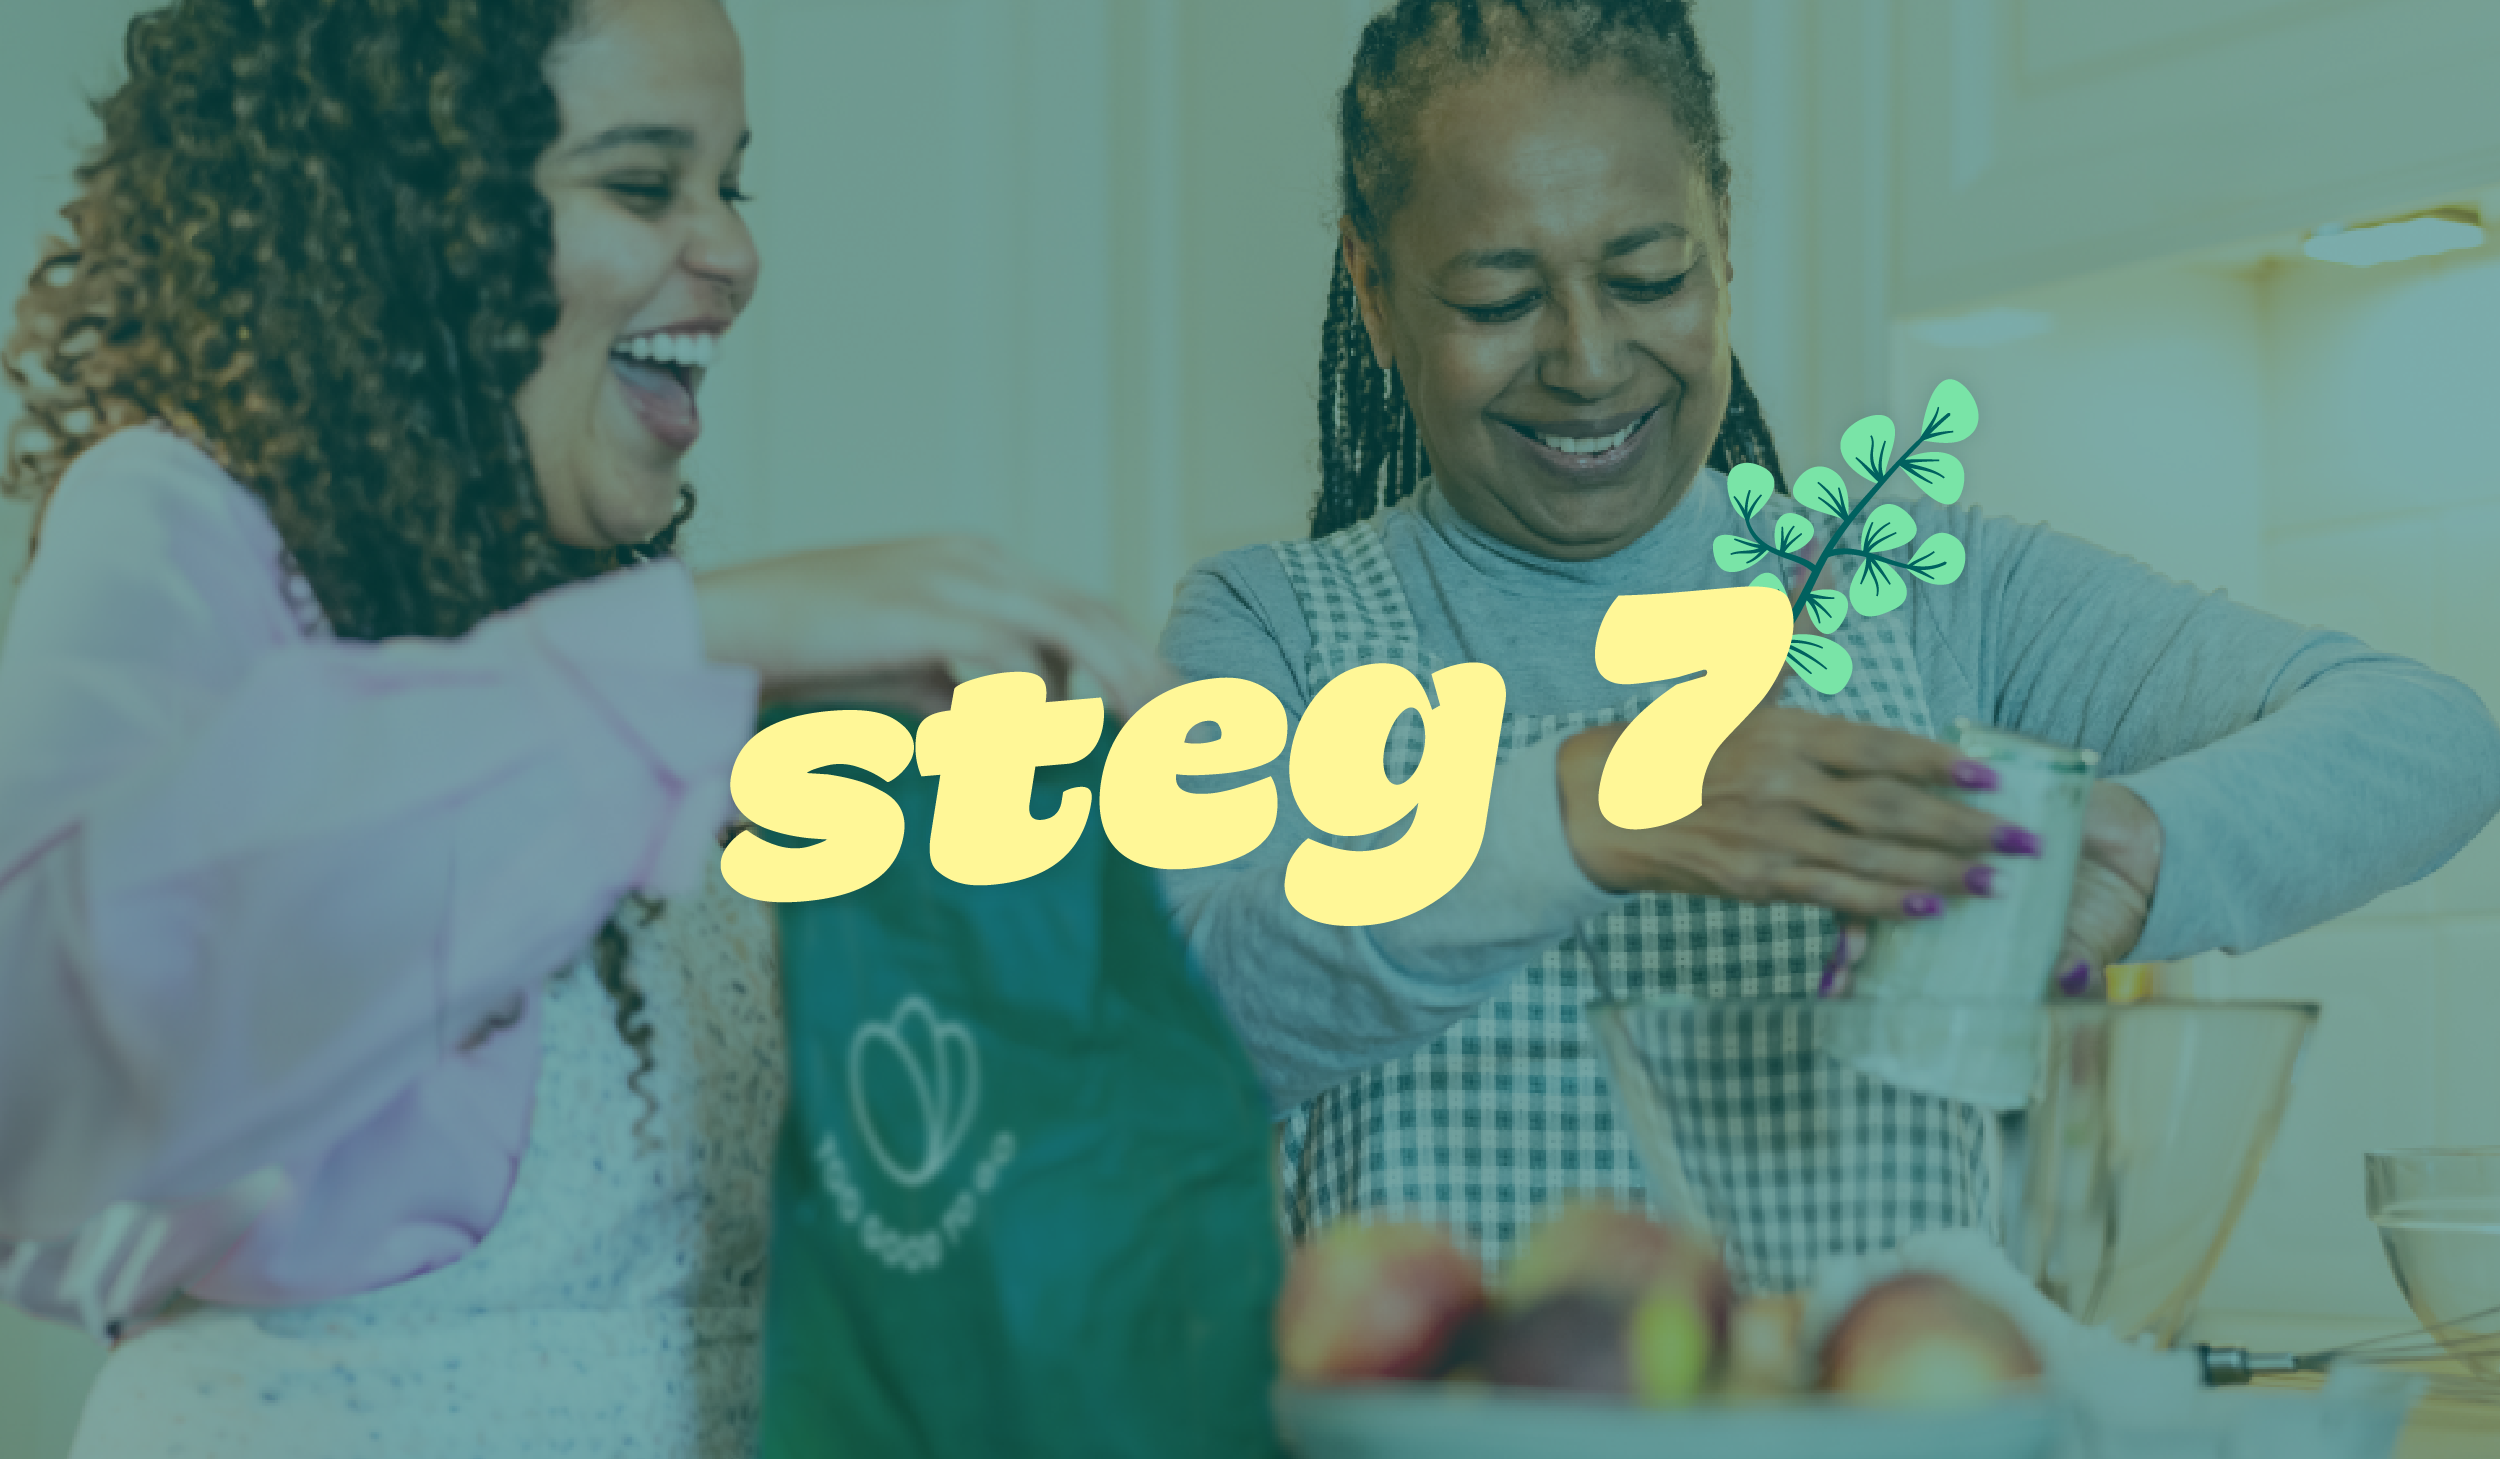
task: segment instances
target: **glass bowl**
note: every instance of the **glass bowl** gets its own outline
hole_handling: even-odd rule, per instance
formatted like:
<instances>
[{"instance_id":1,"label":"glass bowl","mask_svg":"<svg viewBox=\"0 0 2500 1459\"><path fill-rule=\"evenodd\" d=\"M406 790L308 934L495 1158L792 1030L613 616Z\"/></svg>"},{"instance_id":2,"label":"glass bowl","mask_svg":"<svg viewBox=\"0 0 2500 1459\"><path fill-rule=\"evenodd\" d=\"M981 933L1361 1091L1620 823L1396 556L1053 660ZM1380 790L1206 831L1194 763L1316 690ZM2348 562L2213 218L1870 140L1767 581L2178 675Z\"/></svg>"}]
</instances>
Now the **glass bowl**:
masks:
<instances>
[{"instance_id":1,"label":"glass bowl","mask_svg":"<svg viewBox=\"0 0 2500 1459\"><path fill-rule=\"evenodd\" d=\"M2420 1322L2478 1377L2500 1381L2500 1147L2376 1151L2364 1155L2367 1214L2377 1229L2397 1283Z\"/></svg>"},{"instance_id":2,"label":"glass bowl","mask_svg":"<svg viewBox=\"0 0 2500 1459\"><path fill-rule=\"evenodd\" d=\"M1648 997L1594 1002L1587 1012L1660 1214L1705 1228L1722 1241L1738 1285L1749 1293L1804 1289L1826 1259L1887 1250L1918 1231L1947 1226L1983 1229L2040 1290L2078 1320L2169 1344L2185 1324L2247 1197L2279 1122L2318 1007L2310 1003L2060 1002L2038 1005L1854 999L1753 1001Z\"/></svg>"}]
</instances>

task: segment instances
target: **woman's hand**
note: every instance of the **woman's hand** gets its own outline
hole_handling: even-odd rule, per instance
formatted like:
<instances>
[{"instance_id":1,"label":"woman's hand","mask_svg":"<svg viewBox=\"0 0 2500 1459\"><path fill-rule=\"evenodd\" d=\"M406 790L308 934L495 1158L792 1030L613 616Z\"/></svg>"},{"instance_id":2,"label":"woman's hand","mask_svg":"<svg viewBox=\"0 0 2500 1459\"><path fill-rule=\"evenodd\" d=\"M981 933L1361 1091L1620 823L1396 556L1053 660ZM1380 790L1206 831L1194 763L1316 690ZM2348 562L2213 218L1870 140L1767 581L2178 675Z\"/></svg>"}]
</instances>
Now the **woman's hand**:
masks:
<instances>
[{"instance_id":1,"label":"woman's hand","mask_svg":"<svg viewBox=\"0 0 2500 1459\"><path fill-rule=\"evenodd\" d=\"M2097 782L2088 803L2082 856L2079 860L2063 946L2057 963L2059 989L2074 995L2088 991L2103 969L2124 957L2140 938L2158 877L2164 846L2163 826L2147 804L2129 788L2109 782Z\"/></svg>"},{"instance_id":2,"label":"woman's hand","mask_svg":"<svg viewBox=\"0 0 2500 1459\"><path fill-rule=\"evenodd\" d=\"M1925 737L1774 705L1777 688L1719 747L1704 777L1700 810L1665 827L1629 832L1607 822L1597 809L1599 776L1622 725L1597 727L1574 735L1559 750L1558 773L1566 834L1579 865L1599 886L1618 891L1682 892L1756 903L1781 901L1819 904L1847 916L1894 918L1941 915L1948 897L1986 893L1992 873L1982 853L2037 854L2033 835L1936 793L1954 785L1985 788L1994 772Z\"/></svg>"},{"instance_id":3,"label":"woman's hand","mask_svg":"<svg viewBox=\"0 0 2500 1459\"><path fill-rule=\"evenodd\" d=\"M1126 716L1178 681L1107 604L1054 585L988 542L970 537L938 537L793 554L700 575L696 580L706 651L715 660L750 664L762 674L767 699L848 699L930 712L946 708L956 683L994 673L1026 670L1043 676L1053 697L1063 697L1079 671L1098 682L1114 716Z\"/></svg>"}]
</instances>

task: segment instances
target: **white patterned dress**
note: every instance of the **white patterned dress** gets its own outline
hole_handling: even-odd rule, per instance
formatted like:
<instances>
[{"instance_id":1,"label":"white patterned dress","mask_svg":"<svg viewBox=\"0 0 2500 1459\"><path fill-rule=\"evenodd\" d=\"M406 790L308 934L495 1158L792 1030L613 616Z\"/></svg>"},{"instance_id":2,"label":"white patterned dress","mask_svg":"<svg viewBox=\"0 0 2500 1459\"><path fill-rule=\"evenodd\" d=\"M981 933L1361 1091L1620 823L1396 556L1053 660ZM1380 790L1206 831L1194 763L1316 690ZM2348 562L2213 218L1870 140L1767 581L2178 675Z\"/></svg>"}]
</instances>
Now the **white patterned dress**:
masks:
<instances>
[{"instance_id":1,"label":"white patterned dress","mask_svg":"<svg viewBox=\"0 0 2500 1459\"><path fill-rule=\"evenodd\" d=\"M1501 1264L1535 1212L1557 1196L1581 1190L1642 1199L1644 1175L1612 1100L1582 1008L1593 996L1656 993L1763 999L1812 996L1835 931L1828 910L1796 904L1757 906L1698 896L1639 894L1549 950L1501 992L1426 1046L1376 1067L1306 1102L1287 1118L1280 1147L1288 1227L1297 1240L1345 1215L1391 1215L1437 1222L1464 1234L1490 1266ZM1882 1187L1837 1192L1802 1153L1783 1152L1778 1133L1807 1081L1829 1078L1829 1063L1771 1052L1683 1068L1727 1115L1718 1147L1699 1154L1732 1167L1744 1204L1731 1214L1756 1262L1750 1281L1775 1288L1802 1283L1825 1252L1882 1249L1925 1226L1981 1224L1991 1207L1987 1128L1973 1110L1863 1081L1848 1092ZM1375 521L1366 520L1316 540L1272 543L1312 634L1304 680L1313 690L1358 664L1397 663L1425 679L1444 666L1426 655L1409 599ZM1783 704L1926 735L1934 733L1903 613L1875 621L1853 616L1837 635L1856 663L1846 690L1830 698L1792 682ZM1513 705L1505 712L1500 753L1635 715L1662 691L1651 688L1599 713L1541 714ZM1420 763L1423 731L1410 715L1390 737L1388 773L1402 779Z\"/></svg>"},{"instance_id":2,"label":"white patterned dress","mask_svg":"<svg viewBox=\"0 0 2500 1459\"><path fill-rule=\"evenodd\" d=\"M644 1106L627 1086L637 1061L614 1027L613 1003L585 960L546 984L540 1017L544 1051L529 1142L502 1218L459 1263L373 1293L275 1310L194 1305L115 1350L88 1401L73 1459L538 1459L538 1455L635 1459L742 1459L753 1451L772 1150L785 1092L772 909L734 894L713 874L698 891L670 900L648 926L631 906L620 913L653 1035L649 1140L636 1139Z\"/></svg>"}]
</instances>

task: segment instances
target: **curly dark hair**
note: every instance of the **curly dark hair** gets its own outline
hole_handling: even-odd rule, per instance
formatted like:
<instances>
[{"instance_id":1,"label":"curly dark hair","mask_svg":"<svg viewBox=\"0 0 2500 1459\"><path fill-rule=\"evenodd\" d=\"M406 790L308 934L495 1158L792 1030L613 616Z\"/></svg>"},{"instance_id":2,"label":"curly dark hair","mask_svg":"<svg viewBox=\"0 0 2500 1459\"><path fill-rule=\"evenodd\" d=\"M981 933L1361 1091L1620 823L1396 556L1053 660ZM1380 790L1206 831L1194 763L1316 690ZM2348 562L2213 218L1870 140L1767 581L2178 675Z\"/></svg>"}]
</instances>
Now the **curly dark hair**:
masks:
<instances>
[{"instance_id":1,"label":"curly dark hair","mask_svg":"<svg viewBox=\"0 0 2500 1459\"><path fill-rule=\"evenodd\" d=\"M1686 0L1400 0L1367 24L1339 101L1340 207L1354 230L1379 255L1387 221L1405 200L1418 146L1416 128L1428 99L1446 85L1508 61L1528 61L1566 78L1611 65L1660 92L1703 173L1725 228L1732 171L1726 159L1714 74L1703 57ZM1395 372L1381 370L1371 353L1350 274L1340 251L1334 262L1321 348L1319 409L1322 485L1312 516L1314 537L1326 536L1412 494L1431 470ZM1742 462L1762 464L1786 491L1772 437L1740 366L1732 358L1730 402L1707 463L1720 471Z\"/></svg>"},{"instance_id":2,"label":"curly dark hair","mask_svg":"<svg viewBox=\"0 0 2500 1459\"><path fill-rule=\"evenodd\" d=\"M126 82L95 105L105 134L77 171L70 240L49 242L19 304L0 367L25 404L7 437L0 487L42 510L71 462L111 432L156 421L195 443L263 502L285 546L290 584L339 638L454 637L548 589L669 551L693 497L658 539L621 551L573 549L551 537L514 402L558 319L550 213L532 170L562 128L544 60L578 22L581 0L179 0L134 18L125 36ZM618 1031L640 1058L632 1085L650 1110L651 1031L625 965L626 939L613 915L595 940L595 967L615 1002Z\"/></svg>"}]
</instances>

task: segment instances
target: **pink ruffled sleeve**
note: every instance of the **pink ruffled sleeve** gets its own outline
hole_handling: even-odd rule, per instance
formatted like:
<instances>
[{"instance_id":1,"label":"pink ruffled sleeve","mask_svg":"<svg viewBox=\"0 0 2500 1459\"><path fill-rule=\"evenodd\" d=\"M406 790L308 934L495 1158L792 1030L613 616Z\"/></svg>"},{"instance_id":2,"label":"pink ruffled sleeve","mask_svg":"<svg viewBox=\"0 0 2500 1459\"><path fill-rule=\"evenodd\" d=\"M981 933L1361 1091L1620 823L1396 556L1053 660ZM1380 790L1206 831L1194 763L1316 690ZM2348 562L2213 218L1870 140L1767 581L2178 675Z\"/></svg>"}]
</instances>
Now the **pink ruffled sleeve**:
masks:
<instances>
[{"instance_id":1,"label":"pink ruffled sleeve","mask_svg":"<svg viewBox=\"0 0 2500 1459\"><path fill-rule=\"evenodd\" d=\"M652 564L548 593L454 641L343 642L306 633L282 588L278 541L256 501L189 444L153 428L119 434L88 452L62 482L0 651L0 1237L57 1239L117 1201L180 1207L273 1165L292 1172L296 1194L217 1275L228 1300L284 1300L372 1286L452 1261L493 1224L524 1140L536 1066L535 1018L466 1053L461 1040L578 954L625 892L684 888L716 853L730 764L754 724L754 675L704 659L690 576L676 563Z\"/></svg>"}]
</instances>

